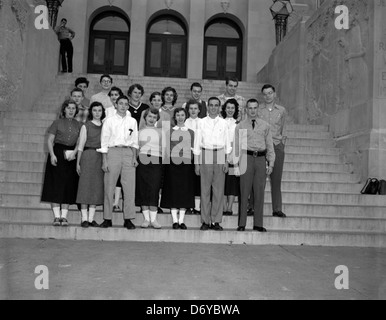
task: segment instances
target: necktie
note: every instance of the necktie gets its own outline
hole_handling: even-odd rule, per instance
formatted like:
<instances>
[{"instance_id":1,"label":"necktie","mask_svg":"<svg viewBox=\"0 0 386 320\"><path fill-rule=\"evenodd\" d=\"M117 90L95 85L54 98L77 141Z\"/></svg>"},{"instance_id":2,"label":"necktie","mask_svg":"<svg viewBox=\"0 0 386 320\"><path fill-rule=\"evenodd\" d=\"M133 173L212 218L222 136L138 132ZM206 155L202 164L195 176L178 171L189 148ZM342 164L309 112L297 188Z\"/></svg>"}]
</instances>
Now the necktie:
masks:
<instances>
[{"instance_id":1,"label":"necktie","mask_svg":"<svg viewBox=\"0 0 386 320\"><path fill-rule=\"evenodd\" d=\"M255 128L255 126L256 120L252 120L252 126L254 130Z\"/></svg>"}]
</instances>

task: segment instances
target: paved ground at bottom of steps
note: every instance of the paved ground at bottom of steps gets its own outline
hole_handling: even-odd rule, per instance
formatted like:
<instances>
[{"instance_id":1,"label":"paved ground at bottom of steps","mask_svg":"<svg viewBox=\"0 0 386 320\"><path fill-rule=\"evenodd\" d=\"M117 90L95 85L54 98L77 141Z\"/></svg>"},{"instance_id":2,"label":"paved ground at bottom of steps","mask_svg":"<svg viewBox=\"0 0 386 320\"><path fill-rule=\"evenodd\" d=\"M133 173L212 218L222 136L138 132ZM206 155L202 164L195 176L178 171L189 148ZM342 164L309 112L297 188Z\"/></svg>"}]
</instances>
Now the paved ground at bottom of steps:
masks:
<instances>
[{"instance_id":1,"label":"paved ground at bottom of steps","mask_svg":"<svg viewBox=\"0 0 386 320\"><path fill-rule=\"evenodd\" d=\"M111 299L148 300L149 307L153 307L154 299L200 300L204 299L223 300L233 300L232 305L237 305L237 300L274 299L330 299L334 300L349 299L386 299L386 249L372 249L321 247L305 247L226 245L150 243L38 240L0 239L0 299L98 299L107 300ZM35 274L35 266L47 266L49 273L49 290L36 290L34 283L39 274ZM339 275L335 273L336 266L345 265L349 271L349 290L339 290L335 289L335 280ZM174 302L176 308L178 303Z\"/></svg>"}]
</instances>

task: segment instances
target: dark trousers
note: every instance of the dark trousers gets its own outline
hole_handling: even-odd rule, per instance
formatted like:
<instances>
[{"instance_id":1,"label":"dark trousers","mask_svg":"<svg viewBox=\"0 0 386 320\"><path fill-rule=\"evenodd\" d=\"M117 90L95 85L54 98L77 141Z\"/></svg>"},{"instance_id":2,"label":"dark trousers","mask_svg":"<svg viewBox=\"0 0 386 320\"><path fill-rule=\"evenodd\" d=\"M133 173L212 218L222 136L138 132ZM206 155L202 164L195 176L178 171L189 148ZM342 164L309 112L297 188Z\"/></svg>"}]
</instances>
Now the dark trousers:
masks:
<instances>
[{"instance_id":1,"label":"dark trousers","mask_svg":"<svg viewBox=\"0 0 386 320\"><path fill-rule=\"evenodd\" d=\"M273 212L278 212L282 211L282 195L281 186L285 156L285 147L283 143L274 146L275 152L276 157L273 171L270 177L271 184L271 188L272 206Z\"/></svg>"},{"instance_id":2,"label":"dark trousers","mask_svg":"<svg viewBox=\"0 0 386 320\"><path fill-rule=\"evenodd\" d=\"M60 51L62 66L62 71L65 72L72 72L73 70L73 47L72 43L70 39L63 39L65 40L60 40Z\"/></svg>"},{"instance_id":3,"label":"dark trousers","mask_svg":"<svg viewBox=\"0 0 386 320\"><path fill-rule=\"evenodd\" d=\"M255 158L248 155L247 158L247 169L245 174L241 175L240 180L240 188L241 194L240 198L241 202L239 216L239 226L244 227L246 226L247 219L248 203L248 199L249 195L253 196L254 202L254 226L259 227L263 227L264 196L266 183L266 159L264 156ZM251 195L252 189L253 187L253 192Z\"/></svg>"}]
</instances>

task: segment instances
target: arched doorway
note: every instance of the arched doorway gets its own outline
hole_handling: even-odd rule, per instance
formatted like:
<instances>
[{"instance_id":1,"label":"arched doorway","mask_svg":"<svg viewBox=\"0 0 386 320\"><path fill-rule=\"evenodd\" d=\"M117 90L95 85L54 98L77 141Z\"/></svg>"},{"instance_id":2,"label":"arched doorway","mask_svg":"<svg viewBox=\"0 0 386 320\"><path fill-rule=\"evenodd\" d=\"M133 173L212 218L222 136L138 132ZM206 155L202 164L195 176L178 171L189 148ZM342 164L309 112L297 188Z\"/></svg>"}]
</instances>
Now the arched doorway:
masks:
<instances>
[{"instance_id":1,"label":"arched doorway","mask_svg":"<svg viewBox=\"0 0 386 320\"><path fill-rule=\"evenodd\" d=\"M130 24L127 18L121 13L114 11L108 11L100 14L95 17L92 22L90 28L88 69L88 73L109 74L128 74L129 41L130 33Z\"/></svg>"},{"instance_id":2,"label":"arched doorway","mask_svg":"<svg viewBox=\"0 0 386 320\"><path fill-rule=\"evenodd\" d=\"M203 77L206 79L212 79L223 80L229 77L237 77L238 79L242 79L242 59L243 37L241 29L236 23L231 20L223 18L216 18L209 23L205 28L204 59Z\"/></svg>"},{"instance_id":3,"label":"arched doorway","mask_svg":"<svg viewBox=\"0 0 386 320\"><path fill-rule=\"evenodd\" d=\"M177 17L170 15L161 15L150 22L147 30L146 53L145 76L166 77L173 77L182 78L186 77L187 38L187 30L185 24Z\"/></svg>"}]
</instances>

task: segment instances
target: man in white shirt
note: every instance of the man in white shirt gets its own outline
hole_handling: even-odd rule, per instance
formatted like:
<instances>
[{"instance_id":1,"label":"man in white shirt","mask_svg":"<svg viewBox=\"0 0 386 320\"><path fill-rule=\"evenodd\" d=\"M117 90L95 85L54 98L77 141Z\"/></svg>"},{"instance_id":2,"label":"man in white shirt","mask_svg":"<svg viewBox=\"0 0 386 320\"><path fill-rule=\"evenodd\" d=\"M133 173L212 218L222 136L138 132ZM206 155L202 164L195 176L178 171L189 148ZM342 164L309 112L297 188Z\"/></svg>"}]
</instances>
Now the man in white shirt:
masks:
<instances>
[{"instance_id":1,"label":"man in white shirt","mask_svg":"<svg viewBox=\"0 0 386 320\"><path fill-rule=\"evenodd\" d=\"M110 117L112 113L114 113L115 108L108 94L109 94L110 91L113 83L113 78L109 75L106 74L101 76L100 80L101 88L102 86L102 91L97 94L96 94L91 97L90 104L96 101L102 103L106 113L106 117Z\"/></svg>"},{"instance_id":2,"label":"man in white shirt","mask_svg":"<svg viewBox=\"0 0 386 320\"><path fill-rule=\"evenodd\" d=\"M223 211L223 202L224 194L225 176L228 171L228 157L232 150L229 139L227 122L219 116L221 105L220 100L216 97L211 97L208 102L208 116L200 121L194 148L196 174L201 176L201 215L202 223L201 230L205 231L211 228L217 231L221 231L224 229L219 225L222 221ZM211 189L213 189L213 195L211 203Z\"/></svg>"},{"instance_id":3,"label":"man in white shirt","mask_svg":"<svg viewBox=\"0 0 386 320\"><path fill-rule=\"evenodd\" d=\"M117 111L115 115L108 118L103 125L101 137L101 149L99 150L103 155L103 169L105 173L105 178L104 182L105 188L104 213L104 221L101 225L100 228L108 228L112 226L113 197L118 178L121 174L121 181L125 197L124 206L124 227L130 230L135 229L135 227L131 220L135 219L136 214L135 205L135 191L136 167L138 166L137 157L139 147L138 142L138 128L136 120L126 113L129 107L129 98L125 96L120 96L117 101Z\"/></svg>"}]
</instances>

